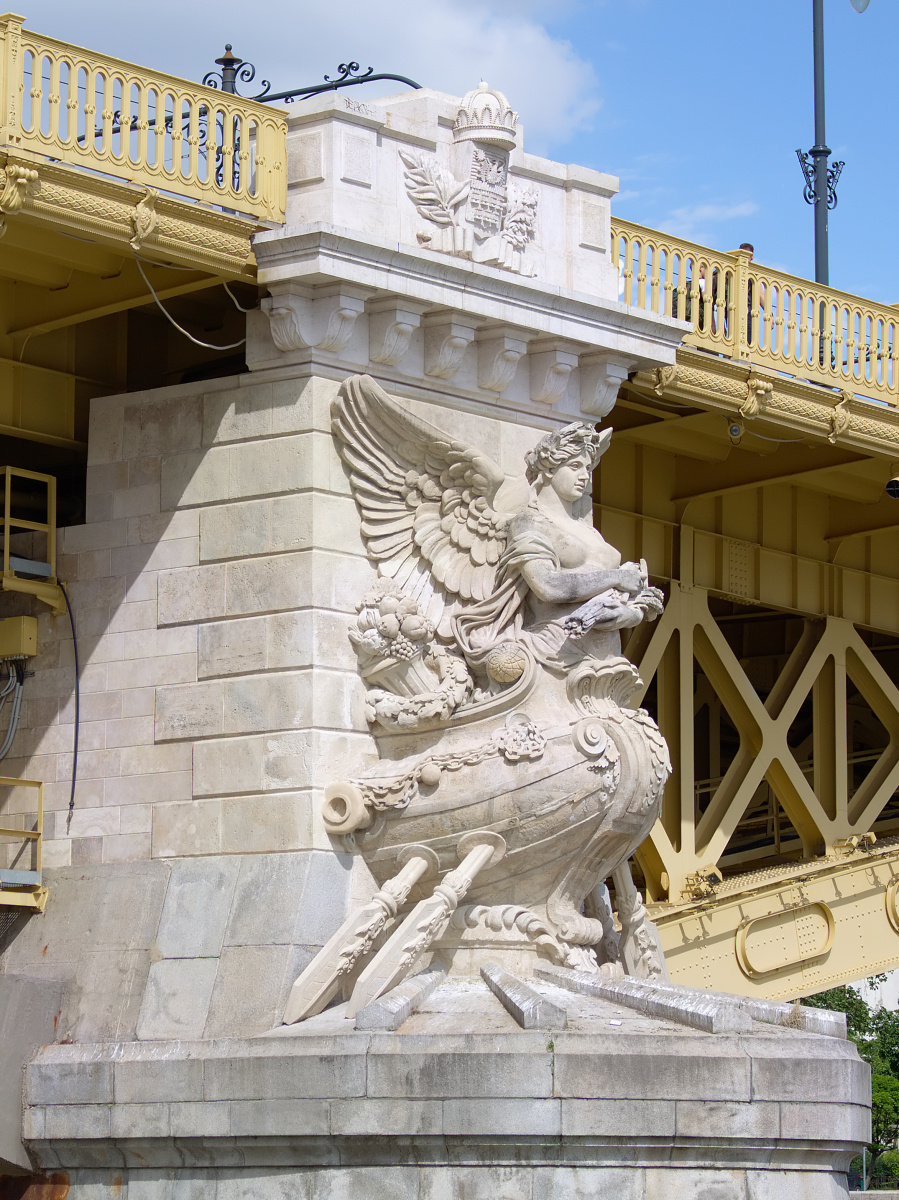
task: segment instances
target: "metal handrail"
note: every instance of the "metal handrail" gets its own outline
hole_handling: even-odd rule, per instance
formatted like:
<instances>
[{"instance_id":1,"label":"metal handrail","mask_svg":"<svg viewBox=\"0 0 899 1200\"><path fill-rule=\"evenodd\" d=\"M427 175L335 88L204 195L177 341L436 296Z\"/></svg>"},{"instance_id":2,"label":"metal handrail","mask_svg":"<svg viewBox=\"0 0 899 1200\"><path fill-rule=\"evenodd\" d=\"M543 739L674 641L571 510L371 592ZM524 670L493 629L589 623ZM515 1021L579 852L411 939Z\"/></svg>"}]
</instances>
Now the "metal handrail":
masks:
<instances>
[{"instance_id":1,"label":"metal handrail","mask_svg":"<svg viewBox=\"0 0 899 1200\"><path fill-rule=\"evenodd\" d=\"M703 348L732 359L765 367L895 406L899 405L899 310L755 263L750 250L720 251L620 219L612 219L612 255L619 268L620 298L634 307L690 321L694 330L684 338L685 344Z\"/></svg>"}]
</instances>

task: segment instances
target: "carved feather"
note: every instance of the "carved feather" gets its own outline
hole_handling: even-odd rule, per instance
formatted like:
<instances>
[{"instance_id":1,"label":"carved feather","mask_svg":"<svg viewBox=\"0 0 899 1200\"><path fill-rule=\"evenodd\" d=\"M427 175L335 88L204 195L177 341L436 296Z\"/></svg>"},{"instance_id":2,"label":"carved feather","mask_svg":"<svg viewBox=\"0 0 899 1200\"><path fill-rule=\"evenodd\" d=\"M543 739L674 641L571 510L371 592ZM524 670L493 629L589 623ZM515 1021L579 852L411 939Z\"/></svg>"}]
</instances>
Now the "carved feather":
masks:
<instances>
[{"instance_id":1,"label":"carved feather","mask_svg":"<svg viewBox=\"0 0 899 1200\"><path fill-rule=\"evenodd\" d=\"M431 619L438 622L445 604L455 595L465 602L487 598L495 588L497 565L505 545L507 516L496 513L492 502L505 477L498 465L487 455L410 413L367 376L355 376L345 382L332 410L332 429L338 449L347 467L353 494L361 515L361 530L369 553L384 573L413 594Z\"/></svg>"}]
</instances>

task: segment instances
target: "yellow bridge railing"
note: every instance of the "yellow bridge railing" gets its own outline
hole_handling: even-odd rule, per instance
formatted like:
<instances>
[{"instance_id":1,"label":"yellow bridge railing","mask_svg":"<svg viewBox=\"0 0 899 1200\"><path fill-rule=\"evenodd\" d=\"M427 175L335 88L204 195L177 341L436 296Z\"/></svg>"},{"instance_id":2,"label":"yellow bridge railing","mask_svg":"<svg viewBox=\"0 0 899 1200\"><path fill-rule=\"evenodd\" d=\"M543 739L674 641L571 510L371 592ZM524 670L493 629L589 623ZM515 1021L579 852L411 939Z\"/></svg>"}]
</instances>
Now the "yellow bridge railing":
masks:
<instances>
[{"instance_id":1,"label":"yellow bridge railing","mask_svg":"<svg viewBox=\"0 0 899 1200\"><path fill-rule=\"evenodd\" d=\"M277 109L146 69L23 29L20 15L0 15L0 150L37 156L84 168L254 217L263 222L283 222L286 197L286 122Z\"/></svg>"},{"instance_id":2,"label":"yellow bridge railing","mask_svg":"<svg viewBox=\"0 0 899 1200\"><path fill-rule=\"evenodd\" d=\"M894 405L899 404L899 307L881 305L754 263L750 251L721 252L622 220L612 219L613 261L618 260L621 301L635 307L691 321L694 329L684 343Z\"/></svg>"}]
</instances>

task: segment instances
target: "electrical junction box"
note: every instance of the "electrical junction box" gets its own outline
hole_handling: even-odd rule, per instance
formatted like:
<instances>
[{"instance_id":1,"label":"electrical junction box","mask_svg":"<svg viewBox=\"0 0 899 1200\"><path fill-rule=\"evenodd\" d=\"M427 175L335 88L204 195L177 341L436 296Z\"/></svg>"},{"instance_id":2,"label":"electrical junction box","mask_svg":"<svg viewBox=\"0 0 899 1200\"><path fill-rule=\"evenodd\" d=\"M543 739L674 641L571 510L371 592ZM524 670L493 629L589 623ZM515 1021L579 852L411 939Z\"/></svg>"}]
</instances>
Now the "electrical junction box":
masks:
<instances>
[{"instance_id":1,"label":"electrical junction box","mask_svg":"<svg viewBox=\"0 0 899 1200\"><path fill-rule=\"evenodd\" d=\"M37 654L37 618L30 616L0 618L0 660L18 657L29 657Z\"/></svg>"}]
</instances>

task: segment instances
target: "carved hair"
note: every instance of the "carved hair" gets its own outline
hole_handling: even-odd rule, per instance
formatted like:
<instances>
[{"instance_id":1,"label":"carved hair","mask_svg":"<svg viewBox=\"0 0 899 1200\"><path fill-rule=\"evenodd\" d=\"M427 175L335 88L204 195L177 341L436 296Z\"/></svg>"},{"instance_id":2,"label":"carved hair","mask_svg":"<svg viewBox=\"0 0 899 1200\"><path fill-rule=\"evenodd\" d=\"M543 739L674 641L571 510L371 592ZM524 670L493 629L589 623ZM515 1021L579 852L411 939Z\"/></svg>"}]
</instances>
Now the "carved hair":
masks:
<instances>
[{"instance_id":1,"label":"carved hair","mask_svg":"<svg viewBox=\"0 0 899 1200\"><path fill-rule=\"evenodd\" d=\"M551 476L561 467L578 458L586 458L592 472L608 445L608 437L604 437L593 425L583 422L573 422L560 430L548 432L525 457L527 482L534 483L542 474Z\"/></svg>"}]
</instances>

